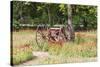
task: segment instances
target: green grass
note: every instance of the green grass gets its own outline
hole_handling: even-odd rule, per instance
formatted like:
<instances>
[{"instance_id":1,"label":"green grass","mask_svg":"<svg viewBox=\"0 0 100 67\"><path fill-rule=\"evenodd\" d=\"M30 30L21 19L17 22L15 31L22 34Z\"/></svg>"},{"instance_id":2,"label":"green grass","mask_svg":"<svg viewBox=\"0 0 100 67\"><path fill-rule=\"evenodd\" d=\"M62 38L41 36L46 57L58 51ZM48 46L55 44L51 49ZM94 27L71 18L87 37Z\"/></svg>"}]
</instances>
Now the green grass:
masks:
<instances>
[{"instance_id":1,"label":"green grass","mask_svg":"<svg viewBox=\"0 0 100 67\"><path fill-rule=\"evenodd\" d=\"M78 62L74 60L77 60L82 61L84 59L88 61L87 59L89 58L93 58L97 57L97 46L95 45L97 45L96 41L97 43L96 39L97 41L96 34L91 32L85 32L87 33L84 32L80 32L78 35L77 34L74 42L68 42L63 44L63 47L60 47L56 45L54 46L52 46L48 48L48 52L53 56L55 57L51 58L48 58L40 63L47 64L62 63L72 62L70 61ZM84 33L84 35L82 34ZM90 34L91 33L93 34Z\"/></svg>"},{"instance_id":2,"label":"green grass","mask_svg":"<svg viewBox=\"0 0 100 67\"><path fill-rule=\"evenodd\" d=\"M63 43L63 46L62 47L57 44L53 44L45 43L45 46L44 46L42 51L46 51L52 56L54 57L52 58L50 58L50 57L45 60L43 60L42 62L38 62L41 64L45 64L60 63L64 63L72 60L74 59L68 60L67 59L73 58L77 58L77 59L81 58L85 59L83 58L87 58L96 57L97 55L97 48L96 43L97 45L96 40L97 42L96 33L94 30L93 32L91 31L88 32L76 32L75 35L75 41L73 42L69 42ZM13 56L12 54L13 58L12 56L13 60L13 64L19 64L29 60L35 57L32 55L32 51L40 51L40 50L36 44L35 37L36 32L35 31L27 30L23 30L25 31L13 32ZM22 48L20 47L25 45L27 45L30 47L24 47ZM52 46L49 46L50 45Z\"/></svg>"},{"instance_id":3,"label":"green grass","mask_svg":"<svg viewBox=\"0 0 100 67\"><path fill-rule=\"evenodd\" d=\"M13 66L14 65L22 63L29 60L33 59L35 57L32 55L33 47L32 41L33 42L32 40L34 40L34 34L32 34L32 31L20 31L18 32L13 32L13 40L12 44L13 42L12 47L13 45L12 52L12 56L11 54L12 62ZM25 46L26 45L28 46Z\"/></svg>"},{"instance_id":4,"label":"green grass","mask_svg":"<svg viewBox=\"0 0 100 67\"><path fill-rule=\"evenodd\" d=\"M29 60L33 58L33 56L31 52L27 52L21 51L16 55L13 55L12 60L13 58L13 65L22 63L26 61L27 60Z\"/></svg>"},{"instance_id":5,"label":"green grass","mask_svg":"<svg viewBox=\"0 0 100 67\"><path fill-rule=\"evenodd\" d=\"M33 49L31 45L30 44L26 44L29 46L24 45L20 45L19 47L19 45L15 47L13 47L13 51L11 52L14 54L11 55L13 63L12 61L13 66L14 65L22 63L29 60L33 59L34 57L32 54L32 50L33 52L32 48Z\"/></svg>"},{"instance_id":6,"label":"green grass","mask_svg":"<svg viewBox=\"0 0 100 67\"><path fill-rule=\"evenodd\" d=\"M75 44L71 44L67 43L69 44L65 44L62 48L58 49L59 47L54 48L56 47L49 48L50 51L47 51L54 57L48 58L45 60L39 63L44 64L51 64L64 63L73 62L71 61L76 62L82 60L88 58L86 59L90 58L94 58L98 55L97 54L96 48L97 49L95 46L91 46L83 45L83 46ZM88 59L87 61L89 61Z\"/></svg>"}]
</instances>

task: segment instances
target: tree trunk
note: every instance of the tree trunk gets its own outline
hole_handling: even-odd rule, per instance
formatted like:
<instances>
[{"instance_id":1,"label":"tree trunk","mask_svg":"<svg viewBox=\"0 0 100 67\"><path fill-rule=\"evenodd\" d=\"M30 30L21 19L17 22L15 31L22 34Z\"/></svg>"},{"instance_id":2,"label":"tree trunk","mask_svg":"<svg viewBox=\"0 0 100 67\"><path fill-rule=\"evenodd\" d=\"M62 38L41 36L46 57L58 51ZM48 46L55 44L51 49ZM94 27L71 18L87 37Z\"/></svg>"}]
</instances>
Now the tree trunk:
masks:
<instances>
[{"instance_id":1,"label":"tree trunk","mask_svg":"<svg viewBox=\"0 0 100 67\"><path fill-rule=\"evenodd\" d=\"M50 8L50 4L47 5L48 17L48 21L50 25L51 23L51 19Z\"/></svg>"},{"instance_id":2,"label":"tree trunk","mask_svg":"<svg viewBox=\"0 0 100 67\"><path fill-rule=\"evenodd\" d=\"M83 20L84 30L87 30L87 24L88 26L86 19L84 17Z\"/></svg>"},{"instance_id":3,"label":"tree trunk","mask_svg":"<svg viewBox=\"0 0 100 67\"><path fill-rule=\"evenodd\" d=\"M68 39L69 41L73 41L75 37L75 35L72 23L72 12L71 5L66 6L68 7L68 20L67 27L68 35Z\"/></svg>"}]
</instances>

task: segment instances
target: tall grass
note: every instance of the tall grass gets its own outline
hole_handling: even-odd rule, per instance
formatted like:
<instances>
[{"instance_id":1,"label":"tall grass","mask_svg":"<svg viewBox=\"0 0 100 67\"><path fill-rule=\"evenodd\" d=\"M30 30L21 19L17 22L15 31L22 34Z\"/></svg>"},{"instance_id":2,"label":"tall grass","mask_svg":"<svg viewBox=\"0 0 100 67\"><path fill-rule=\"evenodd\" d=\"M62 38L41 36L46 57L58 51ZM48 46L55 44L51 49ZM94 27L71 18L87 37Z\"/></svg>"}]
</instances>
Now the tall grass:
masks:
<instances>
[{"instance_id":1,"label":"tall grass","mask_svg":"<svg viewBox=\"0 0 100 67\"><path fill-rule=\"evenodd\" d=\"M32 40L30 39L34 39L34 36L32 35L32 31L20 31L18 32L13 32L13 36L12 34L13 38L11 39L13 39L12 44L12 49L11 47L12 51L12 52L11 56L12 60L11 64L14 65L19 64L32 59L33 58L35 57L32 55L33 48L32 44Z\"/></svg>"},{"instance_id":2,"label":"tall grass","mask_svg":"<svg viewBox=\"0 0 100 67\"><path fill-rule=\"evenodd\" d=\"M42 51L45 51L49 53L51 57L48 58L38 63L45 64L58 63L62 63L70 61L71 60L66 60L69 58L87 58L96 57L97 55L97 45L96 47L97 43L96 43L97 41L96 32L93 31L93 34L92 31L88 32L76 32L75 35L75 41L73 42L69 42L63 43L63 46L61 46L57 44L51 44L46 42L44 47L43 47ZM13 56L12 54L13 58L12 56L13 60L13 64L18 64L33 58L35 57L32 55L32 51L40 51L40 50L36 44L35 37L35 31L20 31L18 32L13 32ZM27 45L27 47L22 47L26 45Z\"/></svg>"},{"instance_id":3,"label":"tall grass","mask_svg":"<svg viewBox=\"0 0 100 67\"><path fill-rule=\"evenodd\" d=\"M24 48L13 48L13 55L11 55L13 63L12 61L13 66L14 65L17 64L19 64L26 61L27 60L29 60L33 58L32 51L31 49L27 47L22 47Z\"/></svg>"},{"instance_id":4,"label":"tall grass","mask_svg":"<svg viewBox=\"0 0 100 67\"><path fill-rule=\"evenodd\" d=\"M90 58L97 57L97 45L96 47L97 43L96 44L97 40L96 35L95 33L90 34L90 32L85 32L87 33L83 32L79 32L75 33L75 41L73 42L68 42L64 43L62 47L56 44L51 46L51 47L48 48L48 53L49 51L50 55L54 56L52 58L48 58L40 63L47 64L61 63L70 62L72 61L70 60L75 61L79 61L77 60L82 61L84 58L86 61L86 58Z\"/></svg>"}]
</instances>

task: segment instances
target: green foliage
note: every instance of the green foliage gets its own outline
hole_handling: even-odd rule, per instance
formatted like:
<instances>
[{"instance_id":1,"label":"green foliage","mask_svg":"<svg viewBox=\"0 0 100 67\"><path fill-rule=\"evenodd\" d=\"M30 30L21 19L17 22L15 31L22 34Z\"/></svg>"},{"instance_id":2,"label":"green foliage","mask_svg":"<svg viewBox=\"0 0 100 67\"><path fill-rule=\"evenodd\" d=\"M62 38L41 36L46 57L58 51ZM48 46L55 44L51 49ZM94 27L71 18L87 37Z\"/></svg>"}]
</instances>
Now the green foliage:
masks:
<instances>
[{"instance_id":1,"label":"green foliage","mask_svg":"<svg viewBox=\"0 0 100 67\"><path fill-rule=\"evenodd\" d=\"M18 21L14 20L13 21L13 30L19 30L20 26Z\"/></svg>"},{"instance_id":2,"label":"green foliage","mask_svg":"<svg viewBox=\"0 0 100 67\"><path fill-rule=\"evenodd\" d=\"M92 29L96 29L97 25L96 27L97 23L97 7L95 6L90 6L78 5L74 6L76 5L71 6L73 7L73 24L75 29L81 28L80 27L80 25L84 25L83 26L81 30L83 29L87 30L88 28L88 30ZM74 24L75 24L75 25L74 26Z\"/></svg>"},{"instance_id":3,"label":"green foliage","mask_svg":"<svg viewBox=\"0 0 100 67\"><path fill-rule=\"evenodd\" d=\"M13 1L12 4L13 2L12 8L13 6L13 19L16 19L14 20L21 22L19 23L32 24L37 25L41 23L42 24L50 24L51 26L55 24L65 24L65 22L67 26L68 14L66 13L68 13L67 9L68 9L66 4L61 4L47 3L48 4L44 3L29 2L21 1ZM74 5L70 6L72 7L72 19L73 25L75 29L76 30L80 30L81 26L80 28L80 25L84 25L83 26L81 30L85 30L89 29L89 30L93 29L97 29L97 8L96 6L92 6L78 5ZM23 17L23 21L22 19ZM19 21L20 20L22 21Z\"/></svg>"}]
</instances>

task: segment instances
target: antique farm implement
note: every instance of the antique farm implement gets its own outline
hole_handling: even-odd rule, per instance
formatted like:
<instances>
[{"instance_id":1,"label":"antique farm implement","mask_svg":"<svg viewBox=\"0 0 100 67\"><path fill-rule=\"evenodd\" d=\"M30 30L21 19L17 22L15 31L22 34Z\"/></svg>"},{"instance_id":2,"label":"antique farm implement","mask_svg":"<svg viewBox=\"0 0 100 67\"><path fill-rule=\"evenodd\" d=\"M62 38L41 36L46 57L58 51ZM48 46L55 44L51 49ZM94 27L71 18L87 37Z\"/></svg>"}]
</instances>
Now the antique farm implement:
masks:
<instances>
[{"instance_id":1,"label":"antique farm implement","mask_svg":"<svg viewBox=\"0 0 100 67\"><path fill-rule=\"evenodd\" d=\"M39 48L42 48L43 44L44 46L46 42L58 42L56 43L66 42L67 40L67 36L66 27L63 25L55 25L52 27L50 27L46 25L39 25L37 26L36 35L36 42Z\"/></svg>"}]
</instances>

